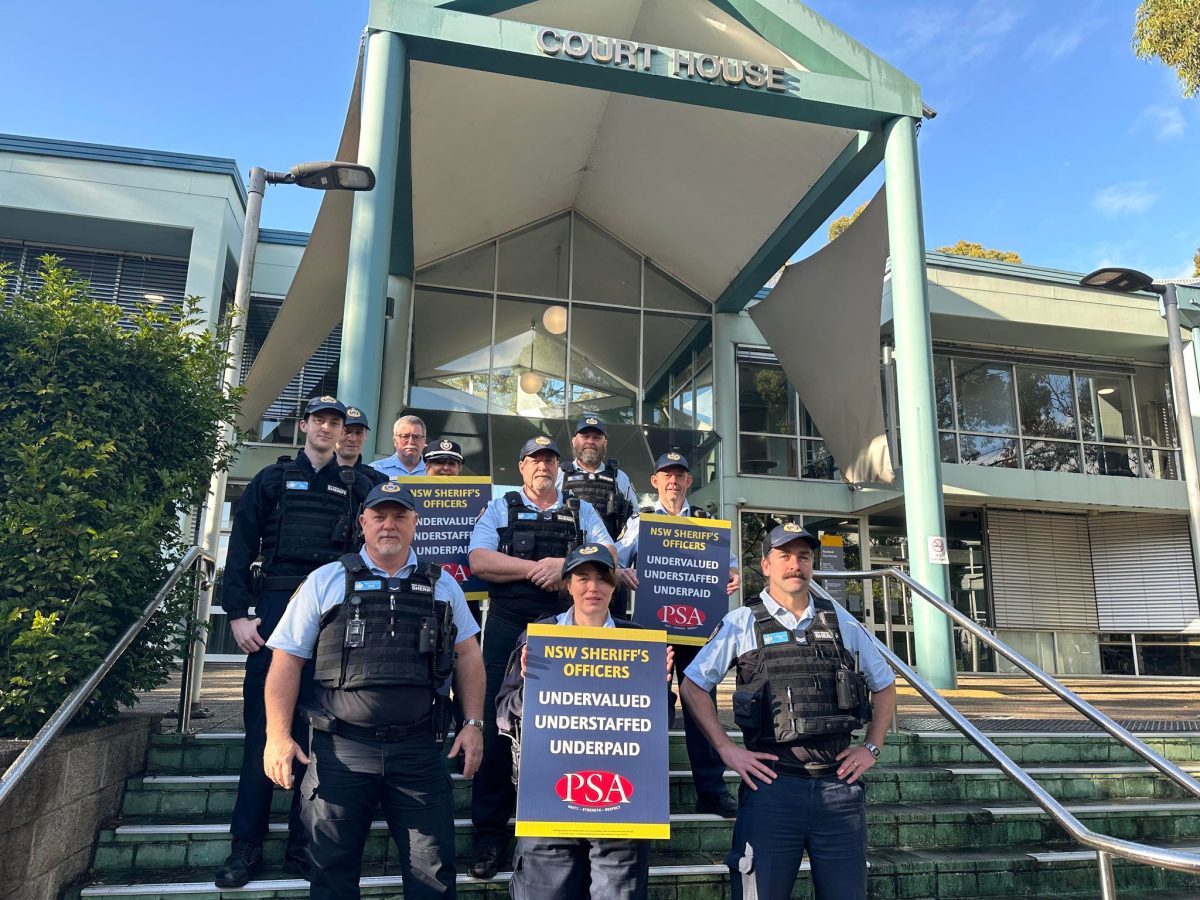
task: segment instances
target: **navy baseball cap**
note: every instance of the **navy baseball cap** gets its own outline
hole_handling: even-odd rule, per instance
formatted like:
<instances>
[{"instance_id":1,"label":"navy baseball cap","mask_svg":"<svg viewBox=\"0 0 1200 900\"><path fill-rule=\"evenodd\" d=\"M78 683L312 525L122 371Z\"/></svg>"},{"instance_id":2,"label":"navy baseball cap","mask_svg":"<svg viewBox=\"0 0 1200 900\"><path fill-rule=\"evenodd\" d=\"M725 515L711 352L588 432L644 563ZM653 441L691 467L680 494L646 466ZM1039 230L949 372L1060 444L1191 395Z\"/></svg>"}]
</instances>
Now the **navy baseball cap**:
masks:
<instances>
[{"instance_id":1,"label":"navy baseball cap","mask_svg":"<svg viewBox=\"0 0 1200 900\"><path fill-rule=\"evenodd\" d=\"M656 472L661 471L666 468L679 467L690 472L690 468L687 459L679 453L675 451L670 451L659 456L656 463Z\"/></svg>"},{"instance_id":2,"label":"navy baseball cap","mask_svg":"<svg viewBox=\"0 0 1200 900\"><path fill-rule=\"evenodd\" d=\"M589 414L580 417L573 434L577 434L588 429L592 429L606 435L606 429L604 421L599 416Z\"/></svg>"},{"instance_id":3,"label":"navy baseball cap","mask_svg":"<svg viewBox=\"0 0 1200 900\"><path fill-rule=\"evenodd\" d=\"M345 426L359 425L370 431L369 422L364 412L358 408L353 406L348 406L345 411L346 415L345 420Z\"/></svg>"},{"instance_id":4,"label":"navy baseball cap","mask_svg":"<svg viewBox=\"0 0 1200 900\"><path fill-rule=\"evenodd\" d=\"M440 459L451 459L462 463L464 459L459 443L444 438L438 441L427 444L423 453L423 460L428 461Z\"/></svg>"},{"instance_id":5,"label":"navy baseball cap","mask_svg":"<svg viewBox=\"0 0 1200 900\"><path fill-rule=\"evenodd\" d=\"M305 417L318 412L330 410L335 411L341 415L344 420L347 415L347 407L335 397L330 395L325 395L310 399L305 409L304 416Z\"/></svg>"},{"instance_id":6,"label":"navy baseball cap","mask_svg":"<svg viewBox=\"0 0 1200 900\"><path fill-rule=\"evenodd\" d=\"M366 510L384 503L397 503L412 511L417 511L417 502L407 487L397 482L390 481L375 486L368 494L363 505Z\"/></svg>"},{"instance_id":7,"label":"navy baseball cap","mask_svg":"<svg viewBox=\"0 0 1200 900\"><path fill-rule=\"evenodd\" d=\"M803 540L816 553L820 546L820 540L800 525L792 522L788 522L777 526L764 538L762 549L764 557L768 555L769 551L783 546L795 540Z\"/></svg>"},{"instance_id":8,"label":"navy baseball cap","mask_svg":"<svg viewBox=\"0 0 1200 900\"><path fill-rule=\"evenodd\" d=\"M552 439L544 435L539 435L528 440L523 444L518 457L518 461L541 451L550 451L557 457L561 458L561 454Z\"/></svg>"},{"instance_id":9,"label":"navy baseball cap","mask_svg":"<svg viewBox=\"0 0 1200 900\"><path fill-rule=\"evenodd\" d=\"M604 545L596 543L584 543L571 552L563 562L562 575L564 579L575 569L585 564L592 563L612 571L615 567L615 562L609 549Z\"/></svg>"}]
</instances>

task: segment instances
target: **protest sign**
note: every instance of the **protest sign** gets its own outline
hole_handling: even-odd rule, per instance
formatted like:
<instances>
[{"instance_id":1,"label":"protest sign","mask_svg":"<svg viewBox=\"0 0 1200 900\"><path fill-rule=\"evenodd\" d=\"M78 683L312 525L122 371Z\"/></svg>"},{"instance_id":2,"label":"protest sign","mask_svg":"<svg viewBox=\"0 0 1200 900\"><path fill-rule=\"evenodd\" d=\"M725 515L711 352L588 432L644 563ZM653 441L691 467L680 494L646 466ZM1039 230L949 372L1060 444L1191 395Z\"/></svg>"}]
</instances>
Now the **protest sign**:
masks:
<instances>
[{"instance_id":1,"label":"protest sign","mask_svg":"<svg viewBox=\"0 0 1200 900\"><path fill-rule=\"evenodd\" d=\"M670 838L670 808L667 725L666 636L662 631L534 624L529 629L516 820L517 836L592 838Z\"/></svg>"},{"instance_id":2,"label":"protest sign","mask_svg":"<svg viewBox=\"0 0 1200 900\"><path fill-rule=\"evenodd\" d=\"M458 582L468 600L484 600L487 596L487 585L469 571L468 547L474 524L492 497L491 479L486 477L418 476L401 476L392 480L405 484L419 504L419 519L412 547L420 559L437 563Z\"/></svg>"},{"instance_id":3,"label":"protest sign","mask_svg":"<svg viewBox=\"0 0 1200 900\"><path fill-rule=\"evenodd\" d=\"M726 520L682 517L644 513L639 518L637 577L633 621L648 628L665 628L674 644L703 645L730 607L726 588L730 570L731 523Z\"/></svg>"}]
</instances>

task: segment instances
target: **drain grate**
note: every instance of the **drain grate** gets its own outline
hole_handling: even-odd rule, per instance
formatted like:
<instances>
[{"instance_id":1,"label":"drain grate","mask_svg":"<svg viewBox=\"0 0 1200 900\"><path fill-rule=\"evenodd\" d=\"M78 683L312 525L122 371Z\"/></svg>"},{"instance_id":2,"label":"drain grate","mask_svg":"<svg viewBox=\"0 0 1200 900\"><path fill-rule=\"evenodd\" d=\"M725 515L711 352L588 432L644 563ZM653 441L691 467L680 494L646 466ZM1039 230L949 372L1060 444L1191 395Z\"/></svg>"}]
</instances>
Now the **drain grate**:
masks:
<instances>
[{"instance_id":1,"label":"drain grate","mask_svg":"<svg viewBox=\"0 0 1200 900\"><path fill-rule=\"evenodd\" d=\"M1099 726L1089 720L1083 719L986 718L971 719L972 724L987 733L1026 732L1053 733L1104 732ZM1121 726L1134 733L1200 733L1200 720L1127 719L1117 721ZM958 731L949 721L939 717L902 717L899 721L900 728L905 731L954 732Z\"/></svg>"}]
</instances>

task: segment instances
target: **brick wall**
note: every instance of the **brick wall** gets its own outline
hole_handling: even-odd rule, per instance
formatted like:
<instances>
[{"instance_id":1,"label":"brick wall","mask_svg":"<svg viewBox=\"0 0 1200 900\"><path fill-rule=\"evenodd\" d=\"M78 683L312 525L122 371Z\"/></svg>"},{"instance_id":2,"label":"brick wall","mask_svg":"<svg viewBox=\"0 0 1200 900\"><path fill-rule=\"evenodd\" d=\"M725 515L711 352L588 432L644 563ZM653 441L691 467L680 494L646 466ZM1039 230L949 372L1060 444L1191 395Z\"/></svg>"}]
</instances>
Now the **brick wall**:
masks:
<instances>
[{"instance_id":1,"label":"brick wall","mask_svg":"<svg viewBox=\"0 0 1200 900\"><path fill-rule=\"evenodd\" d=\"M0 810L0 900L56 900L64 887L88 870L99 825L116 817L125 780L144 769L150 733L158 730L159 717L142 714L122 716L116 723L98 728L71 729L60 735L47 749ZM20 750L0 751L0 768L7 769Z\"/></svg>"}]
</instances>

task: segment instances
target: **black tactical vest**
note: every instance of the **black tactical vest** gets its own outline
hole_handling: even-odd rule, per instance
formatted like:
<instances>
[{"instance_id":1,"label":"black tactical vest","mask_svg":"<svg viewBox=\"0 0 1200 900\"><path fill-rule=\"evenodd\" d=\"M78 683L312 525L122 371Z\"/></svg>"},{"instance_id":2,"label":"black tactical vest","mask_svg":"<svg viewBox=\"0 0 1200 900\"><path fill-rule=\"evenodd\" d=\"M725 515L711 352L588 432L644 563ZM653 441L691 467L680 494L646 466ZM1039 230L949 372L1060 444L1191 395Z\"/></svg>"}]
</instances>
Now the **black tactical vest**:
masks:
<instances>
[{"instance_id":1,"label":"black tactical vest","mask_svg":"<svg viewBox=\"0 0 1200 900\"><path fill-rule=\"evenodd\" d=\"M310 564L313 569L334 561L353 548L355 509L354 487L355 475L351 467L341 467L340 475L348 473L349 479L338 478L331 482L319 481L304 473L295 458L283 458L279 461L285 464L280 498L269 516L263 539L264 572L270 576L273 564L282 562Z\"/></svg>"},{"instance_id":2,"label":"black tactical vest","mask_svg":"<svg viewBox=\"0 0 1200 900\"><path fill-rule=\"evenodd\" d=\"M737 659L737 686L733 697L735 721L742 730L747 748L780 754L786 761L796 756L803 762L830 765L837 753L849 745L851 733L871 720L871 709L865 677L857 671L855 658L844 648L833 604L827 599L813 596L814 622L803 632L805 643L772 616L760 598L747 605L754 617L756 648ZM778 751L798 747L803 752L782 754Z\"/></svg>"},{"instance_id":3,"label":"black tactical vest","mask_svg":"<svg viewBox=\"0 0 1200 900\"><path fill-rule=\"evenodd\" d=\"M388 578L375 575L358 554L346 554L340 560L346 571L345 601L327 612L322 618L315 654L315 680L320 686L335 692L375 688L422 687L432 691L443 684L453 668L456 635L451 604L434 600L434 587L442 571L435 563L423 563L407 578Z\"/></svg>"},{"instance_id":4,"label":"black tactical vest","mask_svg":"<svg viewBox=\"0 0 1200 900\"><path fill-rule=\"evenodd\" d=\"M619 491L617 459L609 459L596 473L590 473L571 462L562 467L563 477L562 490L590 503L603 521L611 537L615 540L633 511L633 504Z\"/></svg>"},{"instance_id":5,"label":"black tactical vest","mask_svg":"<svg viewBox=\"0 0 1200 900\"><path fill-rule=\"evenodd\" d=\"M504 495L508 511L508 525L499 531L498 552L520 559L535 561L550 557L565 557L582 542L578 510L567 503L553 510L538 510L525 506L520 492L512 491ZM569 600L562 599L557 591L546 591L523 579L516 581L490 584L489 593L489 613L513 624L524 625L546 615L559 614L569 606Z\"/></svg>"}]
</instances>

